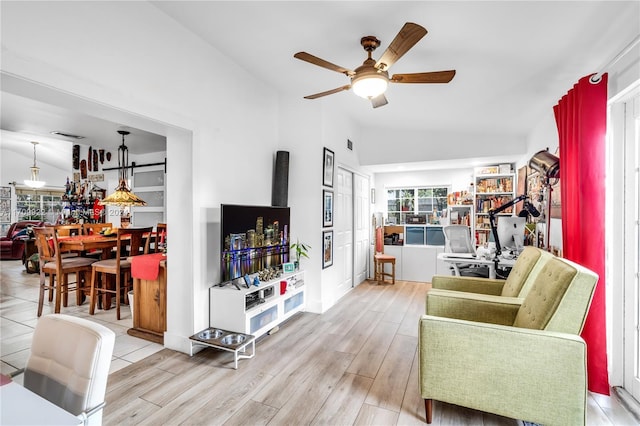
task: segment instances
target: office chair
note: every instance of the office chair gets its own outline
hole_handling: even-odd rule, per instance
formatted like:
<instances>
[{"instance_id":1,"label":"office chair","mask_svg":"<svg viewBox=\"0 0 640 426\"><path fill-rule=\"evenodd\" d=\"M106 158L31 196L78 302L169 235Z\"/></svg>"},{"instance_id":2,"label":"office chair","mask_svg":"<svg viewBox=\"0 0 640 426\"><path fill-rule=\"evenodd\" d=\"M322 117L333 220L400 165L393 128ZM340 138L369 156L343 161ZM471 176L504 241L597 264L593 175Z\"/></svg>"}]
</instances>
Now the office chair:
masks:
<instances>
[{"instance_id":1,"label":"office chair","mask_svg":"<svg viewBox=\"0 0 640 426\"><path fill-rule=\"evenodd\" d=\"M465 225L450 225L442 227L445 237L445 253L459 253L476 254L475 247L472 241L470 227ZM457 275L463 276L488 277L489 271L487 266L478 266L470 263L468 264L455 264L452 266Z\"/></svg>"}]
</instances>

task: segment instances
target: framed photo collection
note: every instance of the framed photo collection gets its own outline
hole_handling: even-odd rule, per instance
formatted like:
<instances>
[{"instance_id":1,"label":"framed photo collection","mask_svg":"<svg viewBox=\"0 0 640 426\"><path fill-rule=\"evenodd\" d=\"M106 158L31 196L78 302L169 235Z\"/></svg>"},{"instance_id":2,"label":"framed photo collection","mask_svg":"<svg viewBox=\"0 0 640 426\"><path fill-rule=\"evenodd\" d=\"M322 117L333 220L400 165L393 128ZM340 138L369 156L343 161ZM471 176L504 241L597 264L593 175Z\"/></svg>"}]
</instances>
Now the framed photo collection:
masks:
<instances>
[{"instance_id":1,"label":"framed photo collection","mask_svg":"<svg viewBox=\"0 0 640 426\"><path fill-rule=\"evenodd\" d=\"M334 195L333 191L327 190L323 190L323 227L333 227L333 203Z\"/></svg>"},{"instance_id":2,"label":"framed photo collection","mask_svg":"<svg viewBox=\"0 0 640 426\"><path fill-rule=\"evenodd\" d=\"M333 230L329 230L327 231L323 231L323 269L330 267L333 263Z\"/></svg>"},{"instance_id":3,"label":"framed photo collection","mask_svg":"<svg viewBox=\"0 0 640 426\"><path fill-rule=\"evenodd\" d=\"M322 194L322 228L332 228L334 221L334 191L327 188L333 188L335 161L335 155L333 151L325 147L323 149L323 177L322 183L323 187ZM333 265L333 229L323 229L322 233L323 243L323 259L322 268L324 269Z\"/></svg>"}]
</instances>

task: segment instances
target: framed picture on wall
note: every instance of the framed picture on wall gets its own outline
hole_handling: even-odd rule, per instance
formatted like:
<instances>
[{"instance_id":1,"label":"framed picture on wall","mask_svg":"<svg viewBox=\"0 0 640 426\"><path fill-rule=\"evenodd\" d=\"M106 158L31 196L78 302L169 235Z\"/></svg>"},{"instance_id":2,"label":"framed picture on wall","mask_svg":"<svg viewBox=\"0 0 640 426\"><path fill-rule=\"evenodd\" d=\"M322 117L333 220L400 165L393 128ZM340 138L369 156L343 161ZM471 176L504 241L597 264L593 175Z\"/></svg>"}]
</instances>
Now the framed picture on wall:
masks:
<instances>
[{"instance_id":1,"label":"framed picture on wall","mask_svg":"<svg viewBox=\"0 0 640 426\"><path fill-rule=\"evenodd\" d=\"M323 190L323 227L329 227L333 226L333 195L334 195L333 191L327 190Z\"/></svg>"},{"instance_id":2,"label":"framed picture on wall","mask_svg":"<svg viewBox=\"0 0 640 426\"><path fill-rule=\"evenodd\" d=\"M325 147L323 153L323 186L333 187L334 160L334 152Z\"/></svg>"},{"instance_id":3,"label":"framed picture on wall","mask_svg":"<svg viewBox=\"0 0 640 426\"><path fill-rule=\"evenodd\" d=\"M327 231L323 231L323 269L330 267L333 263L333 230L329 230Z\"/></svg>"},{"instance_id":4,"label":"framed picture on wall","mask_svg":"<svg viewBox=\"0 0 640 426\"><path fill-rule=\"evenodd\" d=\"M11 198L11 187L0 187L0 198L6 199L7 198Z\"/></svg>"}]
</instances>

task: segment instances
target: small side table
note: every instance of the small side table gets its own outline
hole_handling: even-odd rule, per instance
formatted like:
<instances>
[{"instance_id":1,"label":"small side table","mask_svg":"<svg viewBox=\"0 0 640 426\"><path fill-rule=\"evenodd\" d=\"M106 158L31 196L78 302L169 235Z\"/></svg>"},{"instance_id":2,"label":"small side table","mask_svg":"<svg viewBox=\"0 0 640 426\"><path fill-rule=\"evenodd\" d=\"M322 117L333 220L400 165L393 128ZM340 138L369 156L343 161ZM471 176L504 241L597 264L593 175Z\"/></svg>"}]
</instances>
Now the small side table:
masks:
<instances>
[{"instance_id":1,"label":"small side table","mask_svg":"<svg viewBox=\"0 0 640 426\"><path fill-rule=\"evenodd\" d=\"M29 258L34 254L38 252L35 238L31 238L27 239L24 239L24 249L22 258L22 262L25 267L27 273L35 273L39 272L39 264L35 265L30 265Z\"/></svg>"}]
</instances>

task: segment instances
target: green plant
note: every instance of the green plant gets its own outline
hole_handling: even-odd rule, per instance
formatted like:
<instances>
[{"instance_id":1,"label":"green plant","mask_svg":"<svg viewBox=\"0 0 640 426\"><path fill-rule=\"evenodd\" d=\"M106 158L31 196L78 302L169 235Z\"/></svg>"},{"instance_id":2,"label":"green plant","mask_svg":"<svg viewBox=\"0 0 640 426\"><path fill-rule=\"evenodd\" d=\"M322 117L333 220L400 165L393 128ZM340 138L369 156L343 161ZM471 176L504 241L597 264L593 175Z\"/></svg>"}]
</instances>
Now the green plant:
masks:
<instances>
[{"instance_id":1,"label":"green plant","mask_svg":"<svg viewBox=\"0 0 640 426\"><path fill-rule=\"evenodd\" d=\"M308 253L308 251L312 248L307 244L299 242L299 240L296 240L296 242L291 244L290 249L295 250L296 256L296 263L298 263L299 265L300 258L303 257L309 258Z\"/></svg>"}]
</instances>

